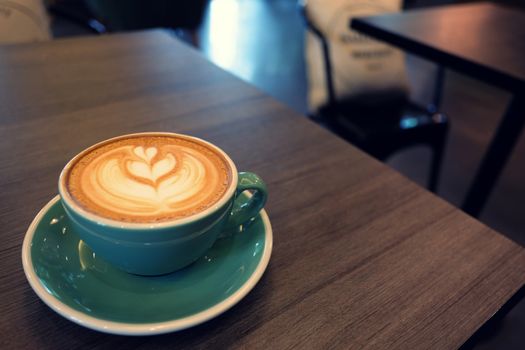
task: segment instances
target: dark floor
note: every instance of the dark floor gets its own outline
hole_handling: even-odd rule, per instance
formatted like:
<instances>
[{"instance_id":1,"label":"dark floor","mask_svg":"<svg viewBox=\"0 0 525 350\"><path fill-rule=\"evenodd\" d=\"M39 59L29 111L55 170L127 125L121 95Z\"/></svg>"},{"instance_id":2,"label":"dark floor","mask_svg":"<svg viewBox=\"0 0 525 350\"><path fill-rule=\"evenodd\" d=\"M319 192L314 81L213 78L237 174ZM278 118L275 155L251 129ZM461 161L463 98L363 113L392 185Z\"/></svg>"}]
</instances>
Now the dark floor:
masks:
<instances>
[{"instance_id":1,"label":"dark floor","mask_svg":"<svg viewBox=\"0 0 525 350\"><path fill-rule=\"evenodd\" d=\"M306 113L306 84L303 41L304 27L294 0L212 0L199 33L202 51L211 61L261 89L301 113ZM438 194L456 206L460 204L485 149L510 97L507 93L456 73L447 71L441 110L448 114L452 122ZM525 213L524 209L525 189L523 182L525 178L525 141L522 137L513 155L479 220L525 246ZM521 302L504 320L498 330L478 344L477 349L524 349L525 334L522 330L525 323L525 302ZM418 183L425 185L431 152L423 148L415 148L398 154L391 158L388 164ZM410 55L407 60L414 100L423 103L428 102L432 93L434 65ZM63 20L58 20L53 23L56 36L82 35L90 33Z\"/></svg>"}]
</instances>

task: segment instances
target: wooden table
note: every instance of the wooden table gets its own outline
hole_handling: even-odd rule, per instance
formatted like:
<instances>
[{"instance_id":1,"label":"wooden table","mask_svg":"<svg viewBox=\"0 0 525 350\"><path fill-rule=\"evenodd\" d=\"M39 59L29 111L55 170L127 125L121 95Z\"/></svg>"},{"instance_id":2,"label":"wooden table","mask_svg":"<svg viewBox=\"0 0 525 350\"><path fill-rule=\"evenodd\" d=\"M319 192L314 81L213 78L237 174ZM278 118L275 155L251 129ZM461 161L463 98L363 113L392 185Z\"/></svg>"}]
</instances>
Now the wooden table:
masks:
<instances>
[{"instance_id":1,"label":"wooden table","mask_svg":"<svg viewBox=\"0 0 525 350\"><path fill-rule=\"evenodd\" d=\"M525 12L490 3L475 3L464 5L451 5L372 17L354 19L351 23L351 27L370 36L401 48L409 52L507 90L514 95L486 152L466 197L462 207L466 212L477 217L483 208L521 133L525 122Z\"/></svg>"},{"instance_id":2,"label":"wooden table","mask_svg":"<svg viewBox=\"0 0 525 350\"><path fill-rule=\"evenodd\" d=\"M0 290L0 338L3 349L86 348L155 348L159 347L224 348L361 348L425 348L450 349L459 347L525 283L525 253L524 249L299 115L264 94L206 61L196 52L160 31L129 34L68 40L0 48L0 222L2 228ZM274 229L274 251L268 270L253 291L235 307L212 321L188 330L162 336L134 338L108 335L85 329L59 316L40 301L24 278L20 254L24 233L36 212L57 193L57 177L65 162L80 150L96 142L119 134L153 130L172 131L192 134L213 141L231 155L239 168L259 173L268 182L270 197L267 208Z\"/></svg>"}]
</instances>

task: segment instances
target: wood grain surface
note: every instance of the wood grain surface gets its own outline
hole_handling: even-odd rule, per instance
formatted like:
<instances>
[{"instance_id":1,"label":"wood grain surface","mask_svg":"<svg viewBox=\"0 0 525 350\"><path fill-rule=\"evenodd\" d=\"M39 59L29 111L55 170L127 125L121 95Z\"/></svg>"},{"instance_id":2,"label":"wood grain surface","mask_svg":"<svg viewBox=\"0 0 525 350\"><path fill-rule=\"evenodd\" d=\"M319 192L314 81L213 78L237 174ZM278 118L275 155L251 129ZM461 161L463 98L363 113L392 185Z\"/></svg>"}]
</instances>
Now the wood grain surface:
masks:
<instances>
[{"instance_id":1,"label":"wood grain surface","mask_svg":"<svg viewBox=\"0 0 525 350\"><path fill-rule=\"evenodd\" d=\"M455 349L465 342L525 281L525 252L522 248L339 139L250 86L209 63L196 52L160 31L146 32L0 48L0 222L2 229L0 244L0 349L156 348L252 348L256 349L319 348ZM24 233L36 212L56 194L59 171L74 154L97 141L125 133L157 130L192 134L215 143L229 153L240 170L254 171L267 180L270 196L267 208L274 229L274 251L267 272L251 293L228 312L200 326L176 333L151 337L127 337L108 335L85 329L59 316L38 299L25 279L20 256Z\"/></svg>"},{"instance_id":2,"label":"wood grain surface","mask_svg":"<svg viewBox=\"0 0 525 350\"><path fill-rule=\"evenodd\" d=\"M525 11L488 2L479 3L441 6L352 20L351 27L380 40L388 42L409 52L439 63L440 64L512 92L525 90L525 61L522 56L525 51Z\"/></svg>"}]
</instances>

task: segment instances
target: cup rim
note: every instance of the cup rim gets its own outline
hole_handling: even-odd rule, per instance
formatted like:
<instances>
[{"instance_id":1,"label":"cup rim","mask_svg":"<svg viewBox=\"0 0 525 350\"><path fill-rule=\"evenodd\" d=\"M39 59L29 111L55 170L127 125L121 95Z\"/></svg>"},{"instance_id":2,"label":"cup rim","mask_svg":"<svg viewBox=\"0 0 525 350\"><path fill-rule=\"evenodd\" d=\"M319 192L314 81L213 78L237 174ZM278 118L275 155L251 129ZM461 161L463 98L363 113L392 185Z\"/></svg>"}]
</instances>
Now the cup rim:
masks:
<instances>
[{"instance_id":1,"label":"cup rim","mask_svg":"<svg viewBox=\"0 0 525 350\"><path fill-rule=\"evenodd\" d=\"M237 187L238 177L237 169L234 163L228 155L221 149L217 146L200 138L188 135L170 132L157 132L151 131L147 132L132 133L118 136L103 140L89 147L84 149L69 160L60 173L58 184L60 197L69 208L76 213L86 219L97 224L122 229L143 229L162 228L185 225L199 220L214 213L224 206L232 197ZM155 223L140 223L120 221L103 217L87 210L78 205L69 193L65 184L65 180L68 173L73 164L81 157L92 150L103 145L120 139L132 137L146 136L147 135L152 135L176 137L185 139L206 145L222 155L230 167L231 171L231 181L228 188L220 199L206 210L191 215L186 217Z\"/></svg>"}]
</instances>

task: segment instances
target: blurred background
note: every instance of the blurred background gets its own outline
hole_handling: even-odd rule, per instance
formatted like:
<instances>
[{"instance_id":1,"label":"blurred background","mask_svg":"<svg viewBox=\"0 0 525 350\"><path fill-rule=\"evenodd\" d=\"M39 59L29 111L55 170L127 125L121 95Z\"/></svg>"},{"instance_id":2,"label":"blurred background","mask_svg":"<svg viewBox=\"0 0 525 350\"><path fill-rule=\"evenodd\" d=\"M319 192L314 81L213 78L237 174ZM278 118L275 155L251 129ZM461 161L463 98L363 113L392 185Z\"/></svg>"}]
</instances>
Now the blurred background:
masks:
<instances>
[{"instance_id":1,"label":"blurred background","mask_svg":"<svg viewBox=\"0 0 525 350\"><path fill-rule=\"evenodd\" d=\"M314 89L325 69L318 36L307 27L307 20L320 23L312 23L330 40L331 31L335 31L338 0L310 1L305 7L294 0L195 0L191 1L89 0L57 0L44 2L36 0L0 1L0 44L60 39L73 36L102 35L109 33L161 27L193 46L218 66L255 86L306 117L326 126L319 114L332 112L322 108L327 102L327 91L322 91L323 97L316 99ZM435 64L408 54L399 55L404 79L397 79L402 98L397 93L386 96L384 101L395 106L406 99L418 106L428 107L447 116L448 132L444 138L440 177L434 192L459 208L473 176L511 97L507 92L452 71L445 71L441 92L436 106L436 81L439 72ZM525 141L522 136L479 219L519 243L525 245L524 185L525 173ZM416 144L384 154L367 145L362 147L420 185L427 187L431 172L432 146ZM505 320L493 337L485 340L478 348L523 348L522 323L525 318L525 306L519 305ZM385 0L382 8L389 12L397 7L401 10L468 2L447 0ZM351 111L362 111L372 107L363 105L363 94L356 93L351 77L359 77L359 71L339 71L336 63L334 76L343 77L348 74L352 92L360 100L352 105ZM525 2L518 0L496 1L523 11ZM369 40L351 35L346 18L342 23L348 40ZM335 85L339 91L344 83L336 81ZM385 94L372 96L375 102ZM384 112L373 110L370 114ZM336 90L337 97L343 94ZM327 86L321 82L322 90Z\"/></svg>"},{"instance_id":2,"label":"blurred background","mask_svg":"<svg viewBox=\"0 0 525 350\"><path fill-rule=\"evenodd\" d=\"M97 35L106 31L138 30L154 27L169 27L173 34L193 45L215 64L257 87L305 116L312 113L308 105L308 87L305 39L307 31L305 21L297 1L293 0L230 0L156 1L119 0L107 1L55 0L47 3L53 39L82 35ZM458 207L464 197L473 175L511 96L502 90L450 71L446 71L439 110L449 116L450 128L445 147L437 194ZM495 188L479 220L525 245L525 216L523 210L525 168L523 160L525 153L525 140L521 139ZM435 64L405 53L406 68L410 89L410 99L423 106L431 103L435 88L436 70ZM422 186L426 186L430 169L431 151L423 146L414 146L392 154L385 162ZM406 9L466 2L470 1L432 0L407 0L400 5ZM498 2L514 6L525 6L524 2L517 0L502 0ZM329 6L330 1L324 1L322 6ZM126 13L118 16L119 11Z\"/></svg>"}]
</instances>

